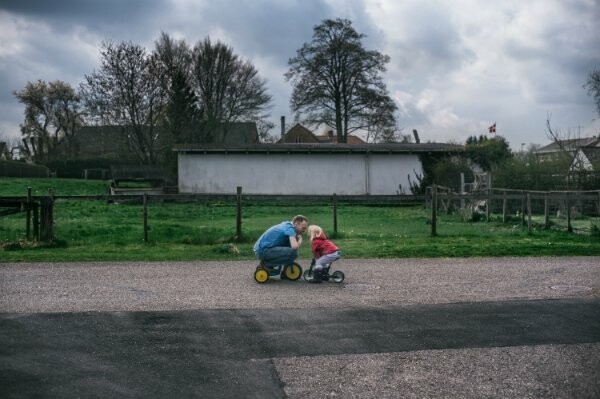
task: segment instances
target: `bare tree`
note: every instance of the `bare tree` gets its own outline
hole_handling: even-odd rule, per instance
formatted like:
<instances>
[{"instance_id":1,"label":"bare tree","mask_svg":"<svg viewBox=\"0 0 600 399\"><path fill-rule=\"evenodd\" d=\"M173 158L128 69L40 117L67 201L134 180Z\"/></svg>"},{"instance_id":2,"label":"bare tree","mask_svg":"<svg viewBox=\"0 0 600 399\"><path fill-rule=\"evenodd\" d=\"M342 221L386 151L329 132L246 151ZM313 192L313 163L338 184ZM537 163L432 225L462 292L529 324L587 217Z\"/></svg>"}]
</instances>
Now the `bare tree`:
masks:
<instances>
[{"instance_id":1,"label":"bare tree","mask_svg":"<svg viewBox=\"0 0 600 399\"><path fill-rule=\"evenodd\" d=\"M20 125L22 134L24 155L40 162L44 163L56 158L65 152L69 153L75 151L72 145L72 139L77 128L83 124L83 115L81 111L80 97L69 84L58 80L48 83L39 79L36 83L28 82L24 89L13 93L19 102L25 105L25 121Z\"/></svg>"},{"instance_id":2,"label":"bare tree","mask_svg":"<svg viewBox=\"0 0 600 399\"><path fill-rule=\"evenodd\" d=\"M579 132L576 133L569 129L565 132L560 129L553 128L551 124L551 119L552 115L548 112L546 120L546 134L548 139L557 145L561 152L570 153L577 149L573 147L574 143L581 138Z\"/></svg>"},{"instance_id":3,"label":"bare tree","mask_svg":"<svg viewBox=\"0 0 600 399\"><path fill-rule=\"evenodd\" d=\"M265 119L260 119L256 121L259 138L260 141L264 143L274 143L278 139L269 133L275 126L274 123Z\"/></svg>"},{"instance_id":4,"label":"bare tree","mask_svg":"<svg viewBox=\"0 0 600 399\"><path fill-rule=\"evenodd\" d=\"M256 69L249 61L241 61L231 48L220 42L213 44L209 37L204 40L196 45L193 50L193 85L203 116L205 141L211 142L217 125L224 122L253 121L266 118L268 108L270 107L271 97L266 90L266 81L260 78Z\"/></svg>"},{"instance_id":5,"label":"bare tree","mask_svg":"<svg viewBox=\"0 0 600 399\"><path fill-rule=\"evenodd\" d=\"M87 81L81 85L82 95L91 116L100 123L121 126L125 142L143 164L155 164L158 160L160 152L160 125L167 102L167 95L163 85L159 84L160 68L157 57L148 54L144 48L136 44L123 42L116 45L110 41L102 43L100 54L101 63L100 69L85 77Z\"/></svg>"},{"instance_id":6,"label":"bare tree","mask_svg":"<svg viewBox=\"0 0 600 399\"><path fill-rule=\"evenodd\" d=\"M303 121L308 124L324 124L335 126L339 142L344 143L351 132L359 130L373 129L373 124L380 122L384 125L381 129L391 126L390 120L394 119L395 104L389 96L381 75L386 70L385 66L389 61L389 57L378 52L365 50L361 42L365 36L356 32L350 20L342 19L326 19L319 25L315 26L311 43L306 43L297 51L297 55L288 61L290 68L285 75L286 79L292 82L293 88L291 107L298 119L302 116ZM373 119L374 115L382 115L377 119Z\"/></svg>"}]
</instances>

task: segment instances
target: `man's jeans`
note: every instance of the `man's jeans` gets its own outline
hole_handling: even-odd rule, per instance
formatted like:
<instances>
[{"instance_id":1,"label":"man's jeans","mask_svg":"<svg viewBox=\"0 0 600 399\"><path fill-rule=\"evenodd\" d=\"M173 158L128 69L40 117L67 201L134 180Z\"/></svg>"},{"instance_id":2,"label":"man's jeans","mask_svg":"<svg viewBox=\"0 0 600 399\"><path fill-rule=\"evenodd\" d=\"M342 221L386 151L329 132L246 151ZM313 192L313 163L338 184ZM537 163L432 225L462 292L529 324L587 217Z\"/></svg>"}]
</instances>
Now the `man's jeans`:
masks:
<instances>
[{"instance_id":1,"label":"man's jeans","mask_svg":"<svg viewBox=\"0 0 600 399\"><path fill-rule=\"evenodd\" d=\"M290 247L280 247L276 247L268 248L263 251L262 256L256 256L261 260L262 260L267 267L275 267L281 265L285 265L289 264L293 262L297 259L298 255L298 251L294 250Z\"/></svg>"}]
</instances>

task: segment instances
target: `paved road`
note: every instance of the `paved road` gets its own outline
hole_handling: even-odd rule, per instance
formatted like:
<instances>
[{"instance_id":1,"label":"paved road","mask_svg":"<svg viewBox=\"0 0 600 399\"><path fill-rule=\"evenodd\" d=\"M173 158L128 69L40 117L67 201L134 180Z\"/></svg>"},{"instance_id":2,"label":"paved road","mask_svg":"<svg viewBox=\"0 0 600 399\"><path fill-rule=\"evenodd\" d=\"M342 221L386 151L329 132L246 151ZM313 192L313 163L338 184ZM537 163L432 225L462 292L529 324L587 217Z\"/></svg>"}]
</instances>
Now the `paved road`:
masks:
<instances>
[{"instance_id":1,"label":"paved road","mask_svg":"<svg viewBox=\"0 0 600 399\"><path fill-rule=\"evenodd\" d=\"M600 257L554 258L343 260L338 266L348 275L344 284L311 284L274 279L261 286L252 280L253 265L248 262L0 264L0 397L234 397L279 398L356 397L364 398L480 397L600 398Z\"/></svg>"}]
</instances>

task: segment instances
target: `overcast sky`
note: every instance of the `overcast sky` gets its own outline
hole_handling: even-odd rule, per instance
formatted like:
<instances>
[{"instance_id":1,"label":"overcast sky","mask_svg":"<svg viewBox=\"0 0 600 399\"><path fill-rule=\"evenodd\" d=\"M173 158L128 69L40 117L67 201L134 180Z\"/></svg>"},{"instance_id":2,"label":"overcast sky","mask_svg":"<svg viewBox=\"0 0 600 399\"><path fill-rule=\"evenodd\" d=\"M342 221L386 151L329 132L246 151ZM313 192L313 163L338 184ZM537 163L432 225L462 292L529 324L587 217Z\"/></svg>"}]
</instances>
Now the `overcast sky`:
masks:
<instances>
[{"instance_id":1,"label":"overcast sky","mask_svg":"<svg viewBox=\"0 0 600 399\"><path fill-rule=\"evenodd\" d=\"M278 133L280 115L291 122L293 117L289 109L291 86L283 77L288 68L288 61L304 43L311 41L313 28L325 18L349 18L358 32L367 35L363 45L370 50L377 50L391 57L385 77L388 89L399 108L398 123L406 134L417 128L422 141L453 142L463 143L469 135L487 134L489 125L497 123L497 133L507 138L513 149L521 149L521 143L548 144L544 123L549 113L554 129L583 137L600 134L600 122L595 106L583 87L590 72L600 66L600 0L297 0L1 0L0 8L0 137L18 136L24 108L11 93L38 79L47 81L62 80L76 87L98 67L100 43L104 40L133 42L152 50L161 32L193 45L207 36L230 45L237 55L255 64L274 100L270 118L278 125L273 133Z\"/></svg>"}]
</instances>

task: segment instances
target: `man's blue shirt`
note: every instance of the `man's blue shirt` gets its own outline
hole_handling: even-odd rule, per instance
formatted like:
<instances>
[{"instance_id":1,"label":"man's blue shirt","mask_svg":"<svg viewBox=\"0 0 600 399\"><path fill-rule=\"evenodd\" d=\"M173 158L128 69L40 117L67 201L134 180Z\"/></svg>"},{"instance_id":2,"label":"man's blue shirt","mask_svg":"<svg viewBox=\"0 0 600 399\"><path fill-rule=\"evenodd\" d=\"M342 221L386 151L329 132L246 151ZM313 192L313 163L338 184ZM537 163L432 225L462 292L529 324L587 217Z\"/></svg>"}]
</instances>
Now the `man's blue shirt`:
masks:
<instances>
[{"instance_id":1,"label":"man's blue shirt","mask_svg":"<svg viewBox=\"0 0 600 399\"><path fill-rule=\"evenodd\" d=\"M273 226L263 233L254 246L254 251L261 256L264 249L280 246L290 247L289 237L297 235L296 234L294 227L292 223L288 221L285 221L277 225Z\"/></svg>"}]
</instances>

